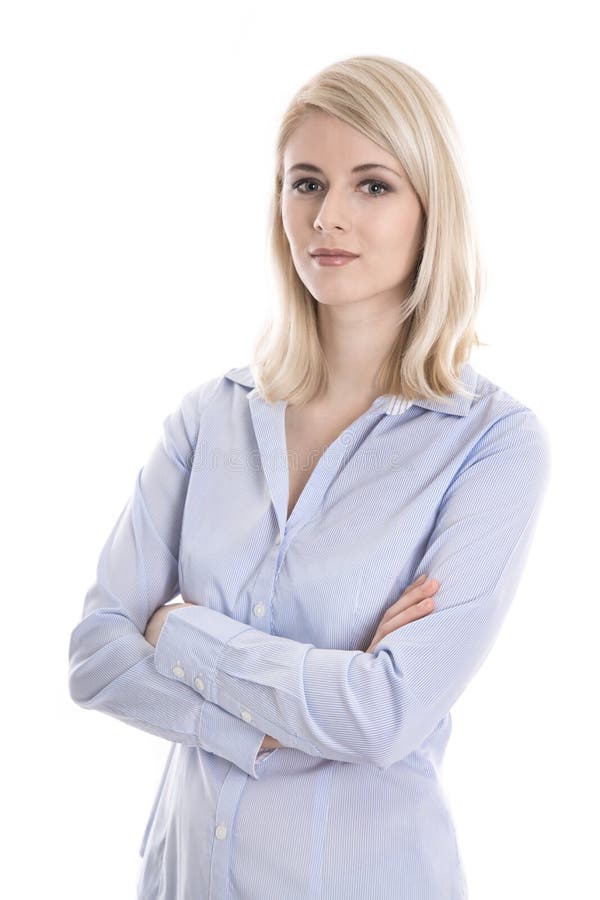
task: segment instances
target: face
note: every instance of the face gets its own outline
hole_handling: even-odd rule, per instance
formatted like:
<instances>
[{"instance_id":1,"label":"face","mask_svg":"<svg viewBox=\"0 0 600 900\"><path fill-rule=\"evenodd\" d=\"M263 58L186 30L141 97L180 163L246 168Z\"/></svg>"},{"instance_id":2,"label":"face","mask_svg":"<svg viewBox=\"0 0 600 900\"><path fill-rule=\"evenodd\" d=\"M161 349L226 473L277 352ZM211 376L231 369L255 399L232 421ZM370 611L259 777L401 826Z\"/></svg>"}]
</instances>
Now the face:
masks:
<instances>
[{"instance_id":1,"label":"face","mask_svg":"<svg viewBox=\"0 0 600 900\"><path fill-rule=\"evenodd\" d=\"M346 123L320 110L309 113L288 140L283 161L282 212L283 224L297 273L309 291L321 304L336 305L368 300L397 306L409 292L419 253L423 222L420 202L403 169L396 158ZM320 247L346 250L359 255L344 265L322 265L310 253ZM354 168L369 163L384 167L370 167L353 172Z\"/></svg>"}]
</instances>

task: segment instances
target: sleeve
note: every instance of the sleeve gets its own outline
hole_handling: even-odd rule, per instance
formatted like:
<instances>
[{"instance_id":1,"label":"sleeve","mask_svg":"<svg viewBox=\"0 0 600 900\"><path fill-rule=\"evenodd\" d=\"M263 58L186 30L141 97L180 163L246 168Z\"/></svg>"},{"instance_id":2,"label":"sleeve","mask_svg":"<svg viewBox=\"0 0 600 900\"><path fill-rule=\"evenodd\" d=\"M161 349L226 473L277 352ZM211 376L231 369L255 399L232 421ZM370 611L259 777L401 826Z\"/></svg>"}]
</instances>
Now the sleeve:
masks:
<instances>
[{"instance_id":1,"label":"sleeve","mask_svg":"<svg viewBox=\"0 0 600 900\"><path fill-rule=\"evenodd\" d=\"M173 679L173 664L177 659L188 673L202 673L203 696L279 740L285 746L330 759L388 767L420 747L457 700L490 651L514 595L525 565L549 478L551 461L548 433L531 410L519 408L495 421L477 442L459 468L442 498L424 553L406 585L425 572L439 581L433 612L395 630L379 642L372 653L318 648L311 644L268 634L206 607L184 607L170 615L158 639L154 661L158 671Z\"/></svg>"},{"instance_id":2,"label":"sleeve","mask_svg":"<svg viewBox=\"0 0 600 900\"><path fill-rule=\"evenodd\" d=\"M153 662L154 648L144 637L147 622L157 608L179 595L178 570L179 544L184 507L201 412L219 380L205 382L187 393L175 411L163 421L162 435L136 479L133 492L121 512L100 553L95 582L86 593L82 617L70 635L68 677L70 696L80 707L102 711L126 723L167 740L200 747L230 761L256 779L255 761L265 733L201 697L196 690L157 671Z\"/></svg>"}]
</instances>

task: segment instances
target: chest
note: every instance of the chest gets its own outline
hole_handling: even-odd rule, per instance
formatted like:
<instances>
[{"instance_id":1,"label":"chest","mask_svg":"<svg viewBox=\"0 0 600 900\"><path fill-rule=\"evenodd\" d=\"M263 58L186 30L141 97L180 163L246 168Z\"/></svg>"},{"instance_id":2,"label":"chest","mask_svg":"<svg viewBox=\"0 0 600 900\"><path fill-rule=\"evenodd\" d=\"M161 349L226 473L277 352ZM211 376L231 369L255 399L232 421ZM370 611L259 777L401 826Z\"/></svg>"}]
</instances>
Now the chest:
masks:
<instances>
[{"instance_id":1,"label":"chest","mask_svg":"<svg viewBox=\"0 0 600 900\"><path fill-rule=\"evenodd\" d=\"M455 453L465 442L440 433L438 420L426 420L411 410L401 416L361 415L361 408L309 410L268 404L259 397L242 398L236 407L228 395L216 396L202 416L186 494L180 538L178 578L182 600L199 602L264 631L323 647L349 650L368 645L375 626L409 581L433 525L436 508L456 467Z\"/></svg>"},{"instance_id":2,"label":"chest","mask_svg":"<svg viewBox=\"0 0 600 900\"><path fill-rule=\"evenodd\" d=\"M342 412L331 407L305 408L288 406L285 415L285 430L289 486L287 516L288 520L295 506L319 460L329 445L333 443L347 427L355 421L364 411L364 407Z\"/></svg>"}]
</instances>

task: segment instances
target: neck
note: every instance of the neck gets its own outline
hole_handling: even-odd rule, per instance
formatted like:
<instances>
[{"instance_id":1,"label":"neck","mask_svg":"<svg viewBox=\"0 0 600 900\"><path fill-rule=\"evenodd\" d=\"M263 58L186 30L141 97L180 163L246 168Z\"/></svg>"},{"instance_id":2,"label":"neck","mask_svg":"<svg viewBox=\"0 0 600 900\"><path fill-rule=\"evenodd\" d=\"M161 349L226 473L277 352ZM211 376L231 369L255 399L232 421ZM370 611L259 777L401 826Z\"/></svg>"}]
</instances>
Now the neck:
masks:
<instances>
[{"instance_id":1,"label":"neck","mask_svg":"<svg viewBox=\"0 0 600 900\"><path fill-rule=\"evenodd\" d=\"M351 309L354 305L345 307L329 307L319 308L319 336L328 369L328 382L327 395L328 401L345 403L349 397L362 404L371 402L379 395L374 386L375 376L398 334L397 309L366 313Z\"/></svg>"}]
</instances>

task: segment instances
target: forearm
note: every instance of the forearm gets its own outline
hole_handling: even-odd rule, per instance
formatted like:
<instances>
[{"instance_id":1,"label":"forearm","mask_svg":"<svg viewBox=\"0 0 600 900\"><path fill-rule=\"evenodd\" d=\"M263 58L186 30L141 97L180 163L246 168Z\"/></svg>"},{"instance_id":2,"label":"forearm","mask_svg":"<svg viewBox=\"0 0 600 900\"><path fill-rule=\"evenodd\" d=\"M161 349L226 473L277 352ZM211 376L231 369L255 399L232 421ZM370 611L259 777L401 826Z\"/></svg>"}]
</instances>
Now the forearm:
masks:
<instances>
[{"instance_id":1,"label":"forearm","mask_svg":"<svg viewBox=\"0 0 600 900\"><path fill-rule=\"evenodd\" d=\"M170 602L159 607L150 618L145 629L144 637L152 646L156 646L157 641L167 617L173 610L187 606L194 606L190 602L183 601L178 603L174 603ZM257 752L259 753L264 750L279 748L283 746L278 740L270 735L265 735L263 740Z\"/></svg>"},{"instance_id":2,"label":"forearm","mask_svg":"<svg viewBox=\"0 0 600 900\"><path fill-rule=\"evenodd\" d=\"M489 653L516 592L529 552L549 475L550 457L546 434L529 410L519 408L497 419L470 451L445 492L421 556L409 574L430 573L440 585L433 614L411 622L381 639L371 653L355 650L319 648L309 642L269 633L212 608L189 606L171 615L156 647L155 666L168 677L178 677L172 668L178 657L189 681L205 698L278 740L313 756L386 768L420 747L451 708ZM195 674L202 673L201 683L194 685Z\"/></svg>"}]
</instances>

